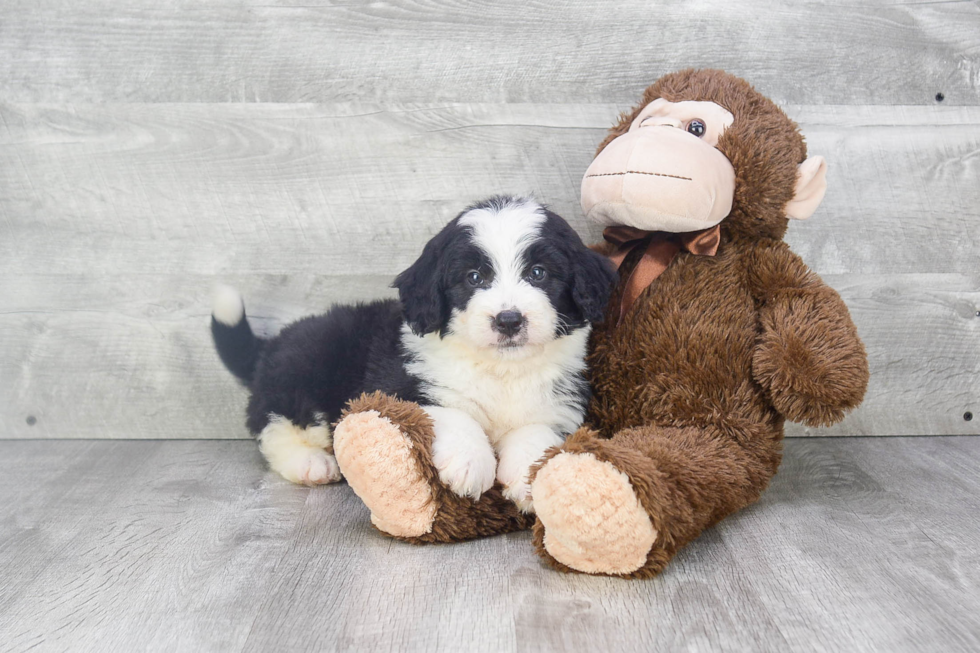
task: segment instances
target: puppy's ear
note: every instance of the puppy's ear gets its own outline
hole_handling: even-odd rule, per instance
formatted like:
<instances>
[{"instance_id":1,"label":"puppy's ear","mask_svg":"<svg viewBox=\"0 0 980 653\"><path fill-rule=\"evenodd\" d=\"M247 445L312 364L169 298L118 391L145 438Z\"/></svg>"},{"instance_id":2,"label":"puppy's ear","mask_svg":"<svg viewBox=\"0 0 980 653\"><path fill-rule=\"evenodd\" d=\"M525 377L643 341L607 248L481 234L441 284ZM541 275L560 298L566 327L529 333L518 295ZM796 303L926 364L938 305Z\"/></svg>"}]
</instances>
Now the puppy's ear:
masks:
<instances>
[{"instance_id":1,"label":"puppy's ear","mask_svg":"<svg viewBox=\"0 0 980 653\"><path fill-rule=\"evenodd\" d=\"M397 276L392 285L398 289L404 317L414 333L420 336L441 330L447 317L446 312L447 304L444 296L445 288L442 256L449 241L444 230L426 244L420 257L412 265Z\"/></svg>"},{"instance_id":2,"label":"puppy's ear","mask_svg":"<svg viewBox=\"0 0 980 653\"><path fill-rule=\"evenodd\" d=\"M581 249L573 259L572 297L574 301L585 320L597 324L603 320L606 308L618 276L614 266L608 259L582 245Z\"/></svg>"}]
</instances>

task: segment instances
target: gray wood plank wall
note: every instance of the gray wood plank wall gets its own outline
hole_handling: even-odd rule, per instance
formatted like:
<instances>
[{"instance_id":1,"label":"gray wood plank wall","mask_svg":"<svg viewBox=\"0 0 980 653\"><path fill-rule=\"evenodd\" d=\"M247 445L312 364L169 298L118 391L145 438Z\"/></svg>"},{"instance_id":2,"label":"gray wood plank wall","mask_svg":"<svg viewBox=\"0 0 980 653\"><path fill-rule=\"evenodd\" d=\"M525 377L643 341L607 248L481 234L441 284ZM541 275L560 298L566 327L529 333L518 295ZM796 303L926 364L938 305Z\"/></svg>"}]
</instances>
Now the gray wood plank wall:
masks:
<instances>
[{"instance_id":1,"label":"gray wood plank wall","mask_svg":"<svg viewBox=\"0 0 980 653\"><path fill-rule=\"evenodd\" d=\"M578 182L606 128L658 75L687 66L717 66L746 77L800 123L811 149L830 160L829 195L813 219L792 225L788 241L848 302L871 357L872 379L866 404L837 428L818 430L789 427L792 435L977 434L980 423L980 3L816 2L713 0L697 3L608 0L525 1L253 2L180 3L143 0L94 3L0 2L0 438L242 438L244 395L214 356L206 326L212 286L223 281L244 290L252 319L263 332L330 303L391 295L388 283L432 234L469 202L495 192L531 192L554 207L591 240L598 237L578 209Z\"/></svg>"}]
</instances>

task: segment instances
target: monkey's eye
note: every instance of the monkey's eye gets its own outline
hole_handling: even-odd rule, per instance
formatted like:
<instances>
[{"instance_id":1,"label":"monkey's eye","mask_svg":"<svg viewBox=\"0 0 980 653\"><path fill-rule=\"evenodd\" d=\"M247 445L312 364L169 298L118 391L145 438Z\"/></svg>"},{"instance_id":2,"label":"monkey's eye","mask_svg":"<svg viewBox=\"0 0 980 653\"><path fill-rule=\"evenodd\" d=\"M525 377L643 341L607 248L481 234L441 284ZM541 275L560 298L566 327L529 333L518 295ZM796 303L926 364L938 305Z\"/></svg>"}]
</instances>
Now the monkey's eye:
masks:
<instances>
[{"instance_id":1,"label":"monkey's eye","mask_svg":"<svg viewBox=\"0 0 980 653\"><path fill-rule=\"evenodd\" d=\"M481 287L486 284L486 280L482 273L477 270L472 270L467 273L466 280L470 286L475 287Z\"/></svg>"},{"instance_id":2,"label":"monkey's eye","mask_svg":"<svg viewBox=\"0 0 980 653\"><path fill-rule=\"evenodd\" d=\"M527 276L529 280L535 283L540 283L546 278L547 274L546 270L540 265L535 265L537 266L532 267Z\"/></svg>"},{"instance_id":3,"label":"monkey's eye","mask_svg":"<svg viewBox=\"0 0 980 653\"><path fill-rule=\"evenodd\" d=\"M699 138L703 137L706 131L706 125L702 120L698 119L693 119L688 123L687 128L688 133L692 134Z\"/></svg>"}]
</instances>

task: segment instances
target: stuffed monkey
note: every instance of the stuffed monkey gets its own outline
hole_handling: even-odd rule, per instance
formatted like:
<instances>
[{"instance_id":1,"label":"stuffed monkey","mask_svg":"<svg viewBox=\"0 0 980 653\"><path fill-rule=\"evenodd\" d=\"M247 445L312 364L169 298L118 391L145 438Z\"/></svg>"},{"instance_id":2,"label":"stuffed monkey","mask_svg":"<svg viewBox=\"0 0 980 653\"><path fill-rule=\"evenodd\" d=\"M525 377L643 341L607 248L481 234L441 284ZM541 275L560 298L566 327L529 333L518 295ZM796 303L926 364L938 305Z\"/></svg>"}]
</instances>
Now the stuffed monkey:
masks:
<instances>
[{"instance_id":1,"label":"stuffed monkey","mask_svg":"<svg viewBox=\"0 0 980 653\"><path fill-rule=\"evenodd\" d=\"M593 330L589 358L593 397L585 425L530 470L535 546L547 562L559 570L645 578L659 573L680 547L726 516L757 500L780 465L784 420L818 426L836 423L862 400L868 380L867 357L843 301L795 256L782 240L790 218L805 219L814 212L825 194L825 163L821 157L809 157L797 127L778 107L742 80L715 70L689 70L664 76L647 89L640 104L614 126L582 180L582 205L588 217L605 227L602 249L619 267L620 279L603 323ZM457 496L441 485L431 460L432 426L417 406L375 394L357 399L337 426L334 446L342 472L371 511L373 524L389 535L417 542L454 541L525 528L533 518L503 498L497 485L476 502Z\"/></svg>"}]
</instances>

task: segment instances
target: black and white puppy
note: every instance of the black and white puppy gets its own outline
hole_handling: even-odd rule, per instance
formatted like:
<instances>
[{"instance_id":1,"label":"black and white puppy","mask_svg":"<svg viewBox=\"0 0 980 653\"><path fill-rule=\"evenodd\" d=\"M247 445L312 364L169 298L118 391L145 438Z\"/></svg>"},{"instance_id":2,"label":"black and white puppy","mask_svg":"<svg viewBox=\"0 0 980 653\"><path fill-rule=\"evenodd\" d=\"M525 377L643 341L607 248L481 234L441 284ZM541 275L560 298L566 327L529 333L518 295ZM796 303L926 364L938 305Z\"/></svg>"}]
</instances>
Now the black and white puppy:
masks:
<instances>
[{"instance_id":1,"label":"black and white puppy","mask_svg":"<svg viewBox=\"0 0 980 653\"><path fill-rule=\"evenodd\" d=\"M601 320L616 274L608 260L588 249L564 220L530 198L495 197L467 208L426 244L420 258L394 280L401 299L332 307L326 314L300 319L269 340L255 338L246 320L241 296L229 288L219 292L212 317L212 332L221 360L250 387L247 422L271 468L292 482L310 484L329 483L342 478L331 448L330 423L337 420L346 402L364 392L380 391L421 405L434 422L433 460L443 482L459 495L477 498L499 479L508 498L531 510L527 472L546 450L581 425L590 393L583 373L590 323Z\"/></svg>"}]
</instances>

